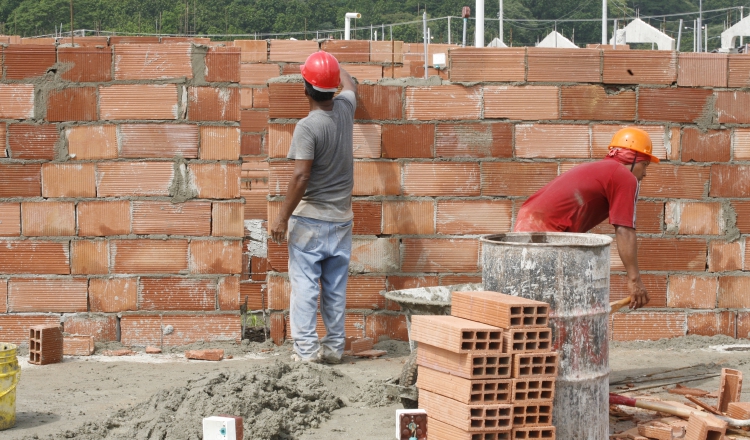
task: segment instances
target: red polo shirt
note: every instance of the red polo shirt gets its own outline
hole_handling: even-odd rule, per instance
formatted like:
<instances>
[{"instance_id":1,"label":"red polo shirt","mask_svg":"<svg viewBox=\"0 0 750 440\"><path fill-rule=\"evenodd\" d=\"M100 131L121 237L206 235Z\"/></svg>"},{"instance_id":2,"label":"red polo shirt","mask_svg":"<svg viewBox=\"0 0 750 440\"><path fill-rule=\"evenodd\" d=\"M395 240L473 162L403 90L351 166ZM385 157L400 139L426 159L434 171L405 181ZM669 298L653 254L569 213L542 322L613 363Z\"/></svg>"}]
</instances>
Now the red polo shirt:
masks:
<instances>
[{"instance_id":1,"label":"red polo shirt","mask_svg":"<svg viewBox=\"0 0 750 440\"><path fill-rule=\"evenodd\" d=\"M614 159L608 158L600 161L578 165L569 171L559 176L537 192L524 203L519 211L514 232L587 232L609 217L609 224L635 228L636 216L636 203L639 187L636 177L624 166Z\"/></svg>"}]
</instances>

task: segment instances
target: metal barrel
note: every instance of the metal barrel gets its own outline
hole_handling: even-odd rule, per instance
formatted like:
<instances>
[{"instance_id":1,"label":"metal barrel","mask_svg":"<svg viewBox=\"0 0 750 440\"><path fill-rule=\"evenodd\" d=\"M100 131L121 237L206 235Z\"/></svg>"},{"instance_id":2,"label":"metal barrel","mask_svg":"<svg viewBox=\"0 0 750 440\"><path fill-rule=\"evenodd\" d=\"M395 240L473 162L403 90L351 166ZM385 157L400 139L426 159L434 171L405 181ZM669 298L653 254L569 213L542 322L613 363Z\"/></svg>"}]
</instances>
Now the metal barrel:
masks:
<instances>
[{"instance_id":1,"label":"metal barrel","mask_svg":"<svg viewBox=\"0 0 750 440\"><path fill-rule=\"evenodd\" d=\"M609 438L608 404L609 378L608 323L611 237L590 234L554 233L508 233L481 238L483 249L483 280L485 289L550 303L550 322L554 348L559 354L560 364L554 400L553 419L557 438L569 440L599 440Z\"/></svg>"}]
</instances>

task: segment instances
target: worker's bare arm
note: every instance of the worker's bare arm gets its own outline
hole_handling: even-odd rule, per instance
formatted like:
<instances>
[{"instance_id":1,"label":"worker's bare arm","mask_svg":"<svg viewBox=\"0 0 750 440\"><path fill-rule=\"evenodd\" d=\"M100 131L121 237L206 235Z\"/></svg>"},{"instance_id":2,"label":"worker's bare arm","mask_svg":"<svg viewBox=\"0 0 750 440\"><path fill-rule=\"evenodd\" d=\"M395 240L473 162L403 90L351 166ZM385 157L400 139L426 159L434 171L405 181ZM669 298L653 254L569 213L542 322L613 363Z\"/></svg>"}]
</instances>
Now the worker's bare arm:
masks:
<instances>
[{"instance_id":1,"label":"worker's bare arm","mask_svg":"<svg viewBox=\"0 0 750 440\"><path fill-rule=\"evenodd\" d=\"M289 219L304 195L308 184L312 167L312 160L295 160L295 166L294 171L289 183L285 199L278 215L271 228L271 237L274 242L281 243L286 237Z\"/></svg>"},{"instance_id":2,"label":"worker's bare arm","mask_svg":"<svg viewBox=\"0 0 750 440\"><path fill-rule=\"evenodd\" d=\"M648 293L642 281L638 267L637 244L637 237L635 229L627 227L615 225L618 253L627 273L628 281L628 288L631 298L630 309L636 309L645 306L650 300Z\"/></svg>"},{"instance_id":3,"label":"worker's bare arm","mask_svg":"<svg viewBox=\"0 0 750 440\"><path fill-rule=\"evenodd\" d=\"M352 91L356 94L357 88L356 84L350 74L342 67L340 67L340 75L342 87L342 91Z\"/></svg>"}]
</instances>

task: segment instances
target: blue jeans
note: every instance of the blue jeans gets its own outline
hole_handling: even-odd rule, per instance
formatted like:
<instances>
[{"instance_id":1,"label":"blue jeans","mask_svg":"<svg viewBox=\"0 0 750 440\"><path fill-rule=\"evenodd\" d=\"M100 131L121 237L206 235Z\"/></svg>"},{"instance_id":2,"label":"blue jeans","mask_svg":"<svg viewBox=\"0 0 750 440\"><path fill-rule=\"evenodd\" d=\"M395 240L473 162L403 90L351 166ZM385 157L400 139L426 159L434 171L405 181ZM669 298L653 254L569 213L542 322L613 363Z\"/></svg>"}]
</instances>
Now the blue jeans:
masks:
<instances>
[{"instance_id":1,"label":"blue jeans","mask_svg":"<svg viewBox=\"0 0 750 440\"><path fill-rule=\"evenodd\" d=\"M290 323L295 352L304 360L315 359L322 345L326 355L340 358L343 353L345 342L344 322L346 303L346 290L352 242L352 221L338 223L297 216L292 216L289 221L288 233L289 273L291 288ZM321 313L326 330L326 336L319 341L316 329L317 319L317 305L319 293Z\"/></svg>"}]
</instances>

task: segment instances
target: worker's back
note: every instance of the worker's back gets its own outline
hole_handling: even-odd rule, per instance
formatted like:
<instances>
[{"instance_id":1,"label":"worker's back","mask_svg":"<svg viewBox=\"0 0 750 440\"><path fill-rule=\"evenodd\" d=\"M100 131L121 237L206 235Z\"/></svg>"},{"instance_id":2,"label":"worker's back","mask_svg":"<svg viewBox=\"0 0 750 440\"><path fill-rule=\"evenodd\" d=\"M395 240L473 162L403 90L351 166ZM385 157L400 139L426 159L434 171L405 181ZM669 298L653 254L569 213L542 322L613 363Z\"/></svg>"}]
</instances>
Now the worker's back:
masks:
<instances>
[{"instance_id":1,"label":"worker's back","mask_svg":"<svg viewBox=\"0 0 750 440\"><path fill-rule=\"evenodd\" d=\"M635 176L624 166L617 161L609 158L597 162L582 164L559 176L527 200L519 211L514 232L540 232L544 231L561 232L586 232L609 217L611 224L635 228L635 204L638 192L638 182Z\"/></svg>"}]
</instances>

